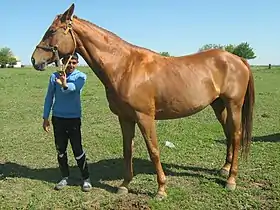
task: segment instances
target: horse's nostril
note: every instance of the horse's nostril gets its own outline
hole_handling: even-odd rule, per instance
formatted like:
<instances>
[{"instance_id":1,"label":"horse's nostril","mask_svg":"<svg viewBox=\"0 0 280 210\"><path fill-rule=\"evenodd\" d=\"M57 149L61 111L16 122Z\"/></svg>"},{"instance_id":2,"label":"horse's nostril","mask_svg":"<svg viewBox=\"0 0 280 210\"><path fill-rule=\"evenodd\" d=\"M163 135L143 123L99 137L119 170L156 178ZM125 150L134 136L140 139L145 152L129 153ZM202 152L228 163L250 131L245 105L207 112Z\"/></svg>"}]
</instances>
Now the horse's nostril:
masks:
<instances>
[{"instance_id":1,"label":"horse's nostril","mask_svg":"<svg viewBox=\"0 0 280 210\"><path fill-rule=\"evenodd\" d=\"M33 65L35 62L35 60L32 56L31 61Z\"/></svg>"}]
</instances>

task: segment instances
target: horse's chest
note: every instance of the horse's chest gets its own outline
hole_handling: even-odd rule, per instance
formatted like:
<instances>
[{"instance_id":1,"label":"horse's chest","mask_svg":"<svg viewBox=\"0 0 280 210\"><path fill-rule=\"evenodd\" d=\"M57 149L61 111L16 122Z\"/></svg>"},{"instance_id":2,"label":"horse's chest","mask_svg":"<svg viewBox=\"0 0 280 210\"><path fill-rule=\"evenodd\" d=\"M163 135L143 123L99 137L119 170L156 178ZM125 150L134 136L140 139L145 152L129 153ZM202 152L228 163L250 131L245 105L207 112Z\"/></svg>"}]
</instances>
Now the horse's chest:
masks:
<instances>
[{"instance_id":1,"label":"horse's chest","mask_svg":"<svg viewBox=\"0 0 280 210\"><path fill-rule=\"evenodd\" d=\"M106 94L107 100L108 101L110 110L115 114L119 116L134 116L133 111L129 105L130 104L125 103L119 96L112 91L108 90L106 90Z\"/></svg>"}]
</instances>

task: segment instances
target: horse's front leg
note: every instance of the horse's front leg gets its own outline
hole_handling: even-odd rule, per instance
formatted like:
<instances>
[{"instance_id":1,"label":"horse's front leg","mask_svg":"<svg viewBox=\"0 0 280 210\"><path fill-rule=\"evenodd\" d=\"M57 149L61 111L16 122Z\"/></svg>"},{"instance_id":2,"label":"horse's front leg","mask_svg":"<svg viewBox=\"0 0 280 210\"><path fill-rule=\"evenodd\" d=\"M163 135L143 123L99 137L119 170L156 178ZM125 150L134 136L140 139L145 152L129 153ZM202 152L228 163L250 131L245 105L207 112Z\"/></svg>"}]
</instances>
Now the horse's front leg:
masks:
<instances>
[{"instance_id":1,"label":"horse's front leg","mask_svg":"<svg viewBox=\"0 0 280 210\"><path fill-rule=\"evenodd\" d=\"M167 196L165 189L166 178L160 161L160 154L157 140L155 124L153 117L140 113L138 113L138 121L137 123L142 134L145 140L146 145L151 159L155 167L157 175L158 189L158 191L156 197L157 199L161 199Z\"/></svg>"},{"instance_id":2,"label":"horse's front leg","mask_svg":"<svg viewBox=\"0 0 280 210\"><path fill-rule=\"evenodd\" d=\"M124 194L128 193L128 186L133 177L133 167L132 163L133 143L133 139L135 135L135 122L130 120L124 119L120 117L119 116L119 121L121 128L123 139L123 153L125 169L124 174L124 180L123 182L118 189L118 194Z\"/></svg>"}]
</instances>

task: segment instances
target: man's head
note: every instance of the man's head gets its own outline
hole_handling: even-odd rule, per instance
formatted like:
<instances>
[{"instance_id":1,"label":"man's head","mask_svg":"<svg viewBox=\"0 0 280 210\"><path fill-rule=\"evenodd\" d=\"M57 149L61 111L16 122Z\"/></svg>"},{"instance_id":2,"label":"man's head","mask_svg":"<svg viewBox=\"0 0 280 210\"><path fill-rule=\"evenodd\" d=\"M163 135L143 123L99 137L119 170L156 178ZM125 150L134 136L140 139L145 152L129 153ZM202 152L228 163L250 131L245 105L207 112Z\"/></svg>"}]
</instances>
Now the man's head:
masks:
<instances>
[{"instance_id":1,"label":"man's head","mask_svg":"<svg viewBox=\"0 0 280 210\"><path fill-rule=\"evenodd\" d=\"M70 73L74 71L77 66L79 62L78 59L78 54L76 53L74 53L69 61L67 66L66 69L66 73ZM62 59L62 63L65 65L67 62L70 56L71 55L67 56Z\"/></svg>"}]
</instances>

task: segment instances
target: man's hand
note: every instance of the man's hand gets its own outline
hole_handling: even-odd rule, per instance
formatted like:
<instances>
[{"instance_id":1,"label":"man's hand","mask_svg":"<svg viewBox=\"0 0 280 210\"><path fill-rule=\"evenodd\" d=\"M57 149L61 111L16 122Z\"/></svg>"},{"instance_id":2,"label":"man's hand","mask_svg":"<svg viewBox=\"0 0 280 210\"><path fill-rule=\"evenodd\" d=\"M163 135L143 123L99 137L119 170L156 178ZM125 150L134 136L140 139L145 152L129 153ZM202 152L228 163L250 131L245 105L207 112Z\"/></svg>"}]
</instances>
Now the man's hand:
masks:
<instances>
[{"instance_id":1,"label":"man's hand","mask_svg":"<svg viewBox=\"0 0 280 210\"><path fill-rule=\"evenodd\" d=\"M68 87L67 84L66 76L65 72L63 72L59 74L59 78L56 78L56 82L63 87Z\"/></svg>"},{"instance_id":2,"label":"man's hand","mask_svg":"<svg viewBox=\"0 0 280 210\"><path fill-rule=\"evenodd\" d=\"M43 123L43 127L44 131L49 132L50 130L50 123L48 119L44 119Z\"/></svg>"}]
</instances>

